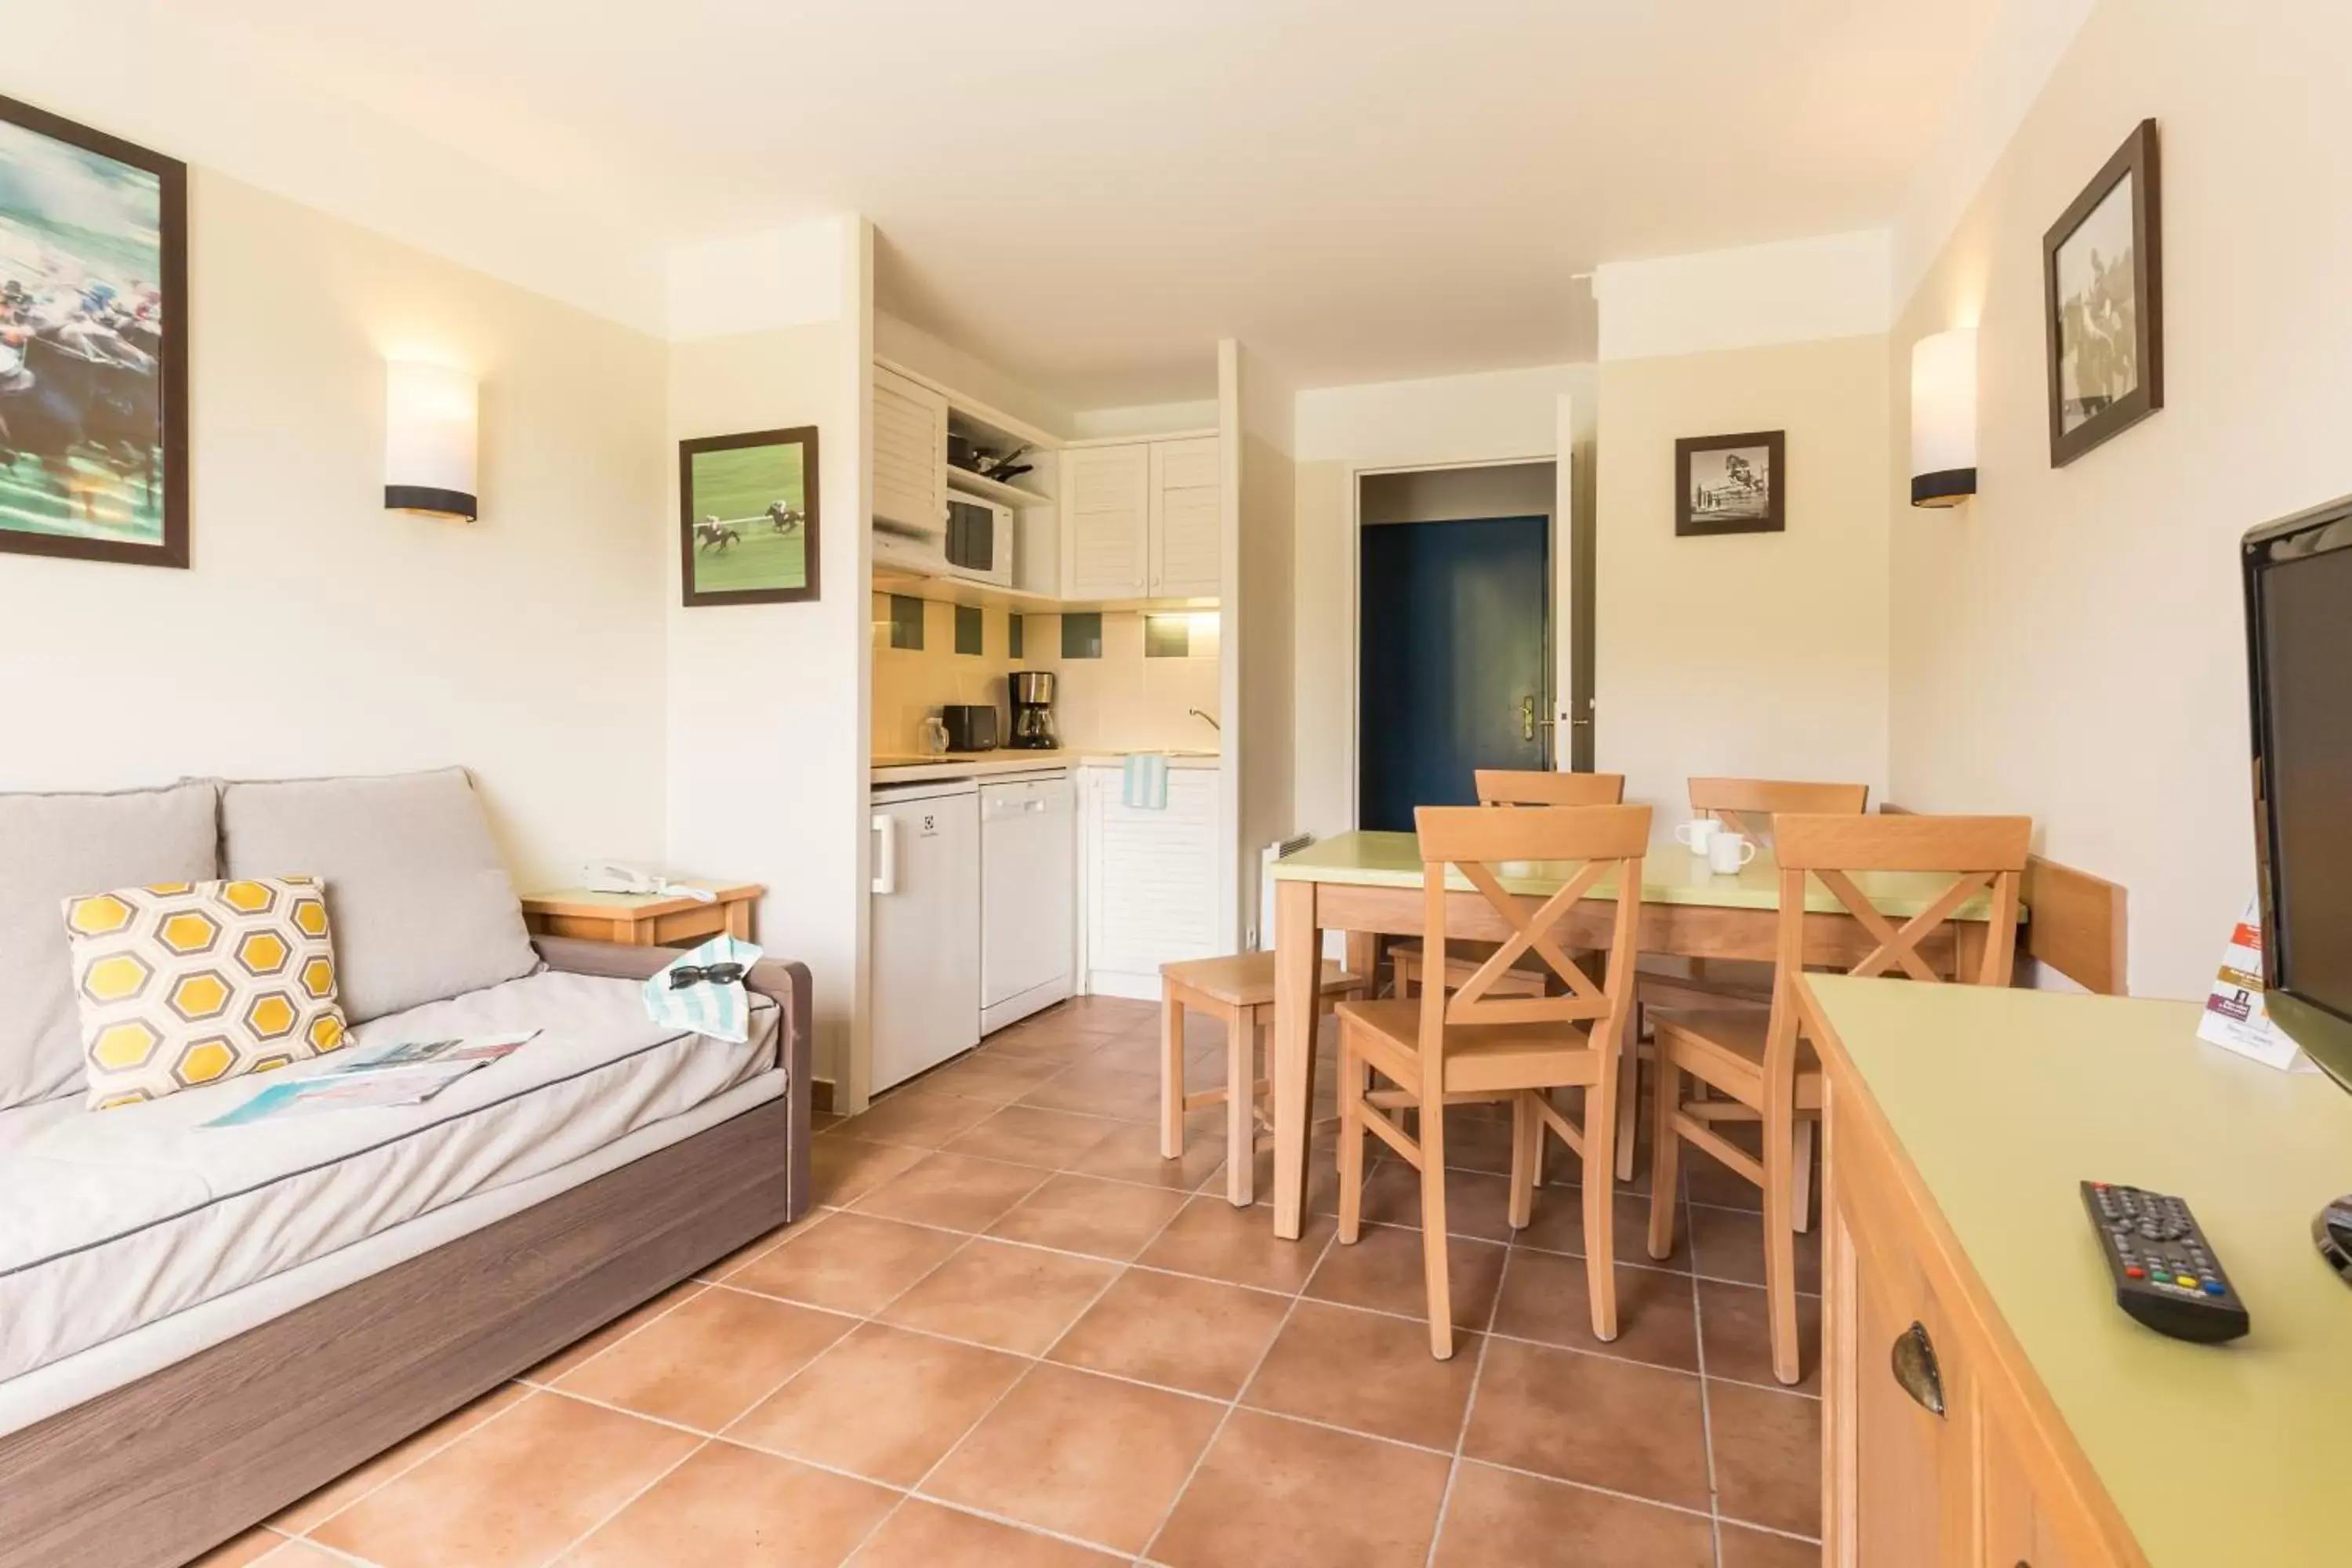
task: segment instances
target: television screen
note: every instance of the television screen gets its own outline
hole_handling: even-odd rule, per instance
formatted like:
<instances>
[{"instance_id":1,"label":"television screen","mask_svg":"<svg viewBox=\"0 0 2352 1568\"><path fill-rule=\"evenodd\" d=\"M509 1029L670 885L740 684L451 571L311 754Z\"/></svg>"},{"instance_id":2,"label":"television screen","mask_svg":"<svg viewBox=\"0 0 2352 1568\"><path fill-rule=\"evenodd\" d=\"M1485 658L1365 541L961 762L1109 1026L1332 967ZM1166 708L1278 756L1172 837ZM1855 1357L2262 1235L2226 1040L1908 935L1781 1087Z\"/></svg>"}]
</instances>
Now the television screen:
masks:
<instances>
[{"instance_id":1,"label":"television screen","mask_svg":"<svg viewBox=\"0 0 2352 1568\"><path fill-rule=\"evenodd\" d=\"M2249 604L2256 652L2253 695L2260 819L2267 872L2268 950L2272 987L2352 1020L2352 521L2339 514L2249 545Z\"/></svg>"}]
</instances>

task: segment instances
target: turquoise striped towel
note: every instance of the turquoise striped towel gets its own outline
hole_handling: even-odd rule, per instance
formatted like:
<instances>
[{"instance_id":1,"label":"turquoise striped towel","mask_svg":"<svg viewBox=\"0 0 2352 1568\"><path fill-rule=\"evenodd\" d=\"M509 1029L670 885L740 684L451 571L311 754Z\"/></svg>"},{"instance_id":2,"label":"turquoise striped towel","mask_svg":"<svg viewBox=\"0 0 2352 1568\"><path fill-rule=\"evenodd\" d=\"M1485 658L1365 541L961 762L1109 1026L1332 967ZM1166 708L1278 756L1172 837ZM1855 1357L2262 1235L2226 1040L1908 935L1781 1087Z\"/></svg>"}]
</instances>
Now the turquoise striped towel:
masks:
<instances>
[{"instance_id":1,"label":"turquoise striped towel","mask_svg":"<svg viewBox=\"0 0 2352 1568\"><path fill-rule=\"evenodd\" d=\"M1163 810L1167 807L1169 765L1167 756L1158 753L1131 753L1124 759L1123 802L1126 806L1137 809Z\"/></svg>"},{"instance_id":2,"label":"turquoise striped towel","mask_svg":"<svg viewBox=\"0 0 2352 1568\"><path fill-rule=\"evenodd\" d=\"M723 985L702 981L681 988L672 987L671 971L685 966L701 968L722 963L737 963L748 969L763 955L760 946L719 935L685 953L646 983L643 993L649 1017L655 1022L671 1025L730 1042L742 1043L748 1040L750 1008L746 988L740 981Z\"/></svg>"}]
</instances>

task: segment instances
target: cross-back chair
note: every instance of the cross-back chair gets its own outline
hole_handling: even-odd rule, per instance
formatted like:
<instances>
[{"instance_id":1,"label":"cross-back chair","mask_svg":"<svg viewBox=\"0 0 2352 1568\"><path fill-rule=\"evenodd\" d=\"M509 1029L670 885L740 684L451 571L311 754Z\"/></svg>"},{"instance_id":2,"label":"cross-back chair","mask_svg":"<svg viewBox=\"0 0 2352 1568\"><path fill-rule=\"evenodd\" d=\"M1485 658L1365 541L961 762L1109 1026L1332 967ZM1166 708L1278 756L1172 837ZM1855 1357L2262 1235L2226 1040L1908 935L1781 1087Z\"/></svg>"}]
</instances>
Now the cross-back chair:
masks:
<instances>
[{"instance_id":1,"label":"cross-back chair","mask_svg":"<svg viewBox=\"0 0 2352 1568\"><path fill-rule=\"evenodd\" d=\"M2011 979L2020 881L2027 858L2032 821L2021 816L1781 815L1774 822L1780 884L1770 1006L1654 1012L1656 1064L1649 1254L1663 1260L1672 1250L1681 1144L1686 1140L1762 1189L1768 1307L1774 1373L1785 1384L1800 1380L1795 1310L1794 1236L1799 1225L1801 1160L1810 1169L1810 1139L1799 1140L1798 1126L1817 1120L1822 1104L1822 1073L1811 1043L1801 1038L1795 992L1807 962L1805 907L1809 879L1819 881L1859 926L1869 949L1846 972L1861 976L1894 974L1929 984L1943 982L1958 942L1953 917L1973 900L1984 900L1989 931L1972 972L1957 975L1964 983L2005 986ZM1931 893L1920 889L1916 912L1895 918L1881 913L1855 876L1879 872L1929 873L1949 879ZM1727 1110L1762 1122L1760 1159L1723 1137L1714 1126ZM1685 1099L1685 1076L1728 1099L1718 1100Z\"/></svg>"},{"instance_id":2,"label":"cross-back chair","mask_svg":"<svg viewBox=\"0 0 2352 1568\"><path fill-rule=\"evenodd\" d=\"M1521 770L1475 769L1473 776L1480 805L1509 807L1613 805L1622 805L1624 784L1623 774ZM1392 943L1389 948L1396 996L1411 998L1425 973L1421 942L1409 939ZM1539 968L1521 966L1496 983L1504 994L1538 994L1545 989L1545 976ZM1446 984L1457 987L1478 965L1484 955L1476 943L1457 943L1458 956L1446 966Z\"/></svg>"},{"instance_id":3,"label":"cross-back chair","mask_svg":"<svg viewBox=\"0 0 2352 1568\"><path fill-rule=\"evenodd\" d=\"M1415 813L1424 871L1423 937L1435 962L1446 961L1457 926L1500 941L1455 989L1426 986L1418 997L1339 1005L1339 1243L1352 1246L1360 1234L1366 1134L1376 1136L1420 1173L1427 1309L1433 1356L1450 1358L1454 1338L1446 1252L1444 1105L1509 1098L1513 1110L1509 1224L1529 1224L1548 1131L1584 1157L1583 1211L1593 1332L1605 1342L1617 1336L1612 1227L1619 1043L1630 1016L1648 806L1520 807L1513 810L1423 806ZM1615 896L1604 975L1597 983L1564 943L1564 928L1600 883L1613 877ZM1581 862L1574 873L1549 897L1516 896L1505 888L1505 862ZM1555 994L1506 994L1500 985L1530 955L1561 988ZM1475 915L1456 922L1449 913L1448 871L1456 872L1483 900ZM1552 1089L1583 1087L1582 1126L1571 1123L1549 1100ZM1418 1111L1413 1136L1385 1112L1408 1108ZM1376 1101L1366 1084L1366 1068L1395 1087Z\"/></svg>"}]
</instances>

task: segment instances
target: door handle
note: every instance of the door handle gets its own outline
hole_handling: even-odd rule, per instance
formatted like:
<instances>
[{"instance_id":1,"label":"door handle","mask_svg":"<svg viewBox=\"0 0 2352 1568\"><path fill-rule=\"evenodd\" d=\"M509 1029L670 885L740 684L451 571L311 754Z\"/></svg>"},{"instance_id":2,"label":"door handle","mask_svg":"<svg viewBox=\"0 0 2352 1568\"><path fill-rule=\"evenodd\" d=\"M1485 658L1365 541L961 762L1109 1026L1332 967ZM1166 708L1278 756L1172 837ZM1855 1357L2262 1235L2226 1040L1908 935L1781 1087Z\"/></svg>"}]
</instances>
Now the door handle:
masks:
<instances>
[{"instance_id":1,"label":"door handle","mask_svg":"<svg viewBox=\"0 0 2352 1568\"><path fill-rule=\"evenodd\" d=\"M1947 1407L1937 1359L1927 1331L1922 1323L1916 1321L1895 1341L1891 1353L1892 1371L1896 1383L1914 1401L1929 1413L1940 1418L1946 1415Z\"/></svg>"},{"instance_id":2,"label":"door handle","mask_svg":"<svg viewBox=\"0 0 2352 1568\"><path fill-rule=\"evenodd\" d=\"M1536 718L1536 699L1531 695L1523 697L1520 710L1523 741L1531 742L1535 740L1538 721Z\"/></svg>"},{"instance_id":3,"label":"door handle","mask_svg":"<svg viewBox=\"0 0 2352 1568\"><path fill-rule=\"evenodd\" d=\"M871 829L878 837L877 868L870 883L870 891L875 894L890 895L897 891L896 858L896 840L893 819L886 814L875 814L871 820Z\"/></svg>"}]
</instances>

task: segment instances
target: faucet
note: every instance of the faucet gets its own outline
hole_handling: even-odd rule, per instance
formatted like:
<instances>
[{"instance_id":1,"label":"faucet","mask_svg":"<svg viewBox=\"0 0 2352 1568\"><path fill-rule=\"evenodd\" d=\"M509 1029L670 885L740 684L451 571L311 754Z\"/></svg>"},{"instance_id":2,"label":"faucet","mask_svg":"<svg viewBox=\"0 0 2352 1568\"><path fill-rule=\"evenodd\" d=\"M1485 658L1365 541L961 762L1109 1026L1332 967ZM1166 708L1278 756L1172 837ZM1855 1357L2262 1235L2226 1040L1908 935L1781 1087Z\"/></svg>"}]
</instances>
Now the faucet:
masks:
<instances>
[{"instance_id":1,"label":"faucet","mask_svg":"<svg viewBox=\"0 0 2352 1568\"><path fill-rule=\"evenodd\" d=\"M1207 712L1196 708L1188 709L1188 715L1199 718L1209 723L1213 729L1222 732L1222 728L1217 720Z\"/></svg>"}]
</instances>

